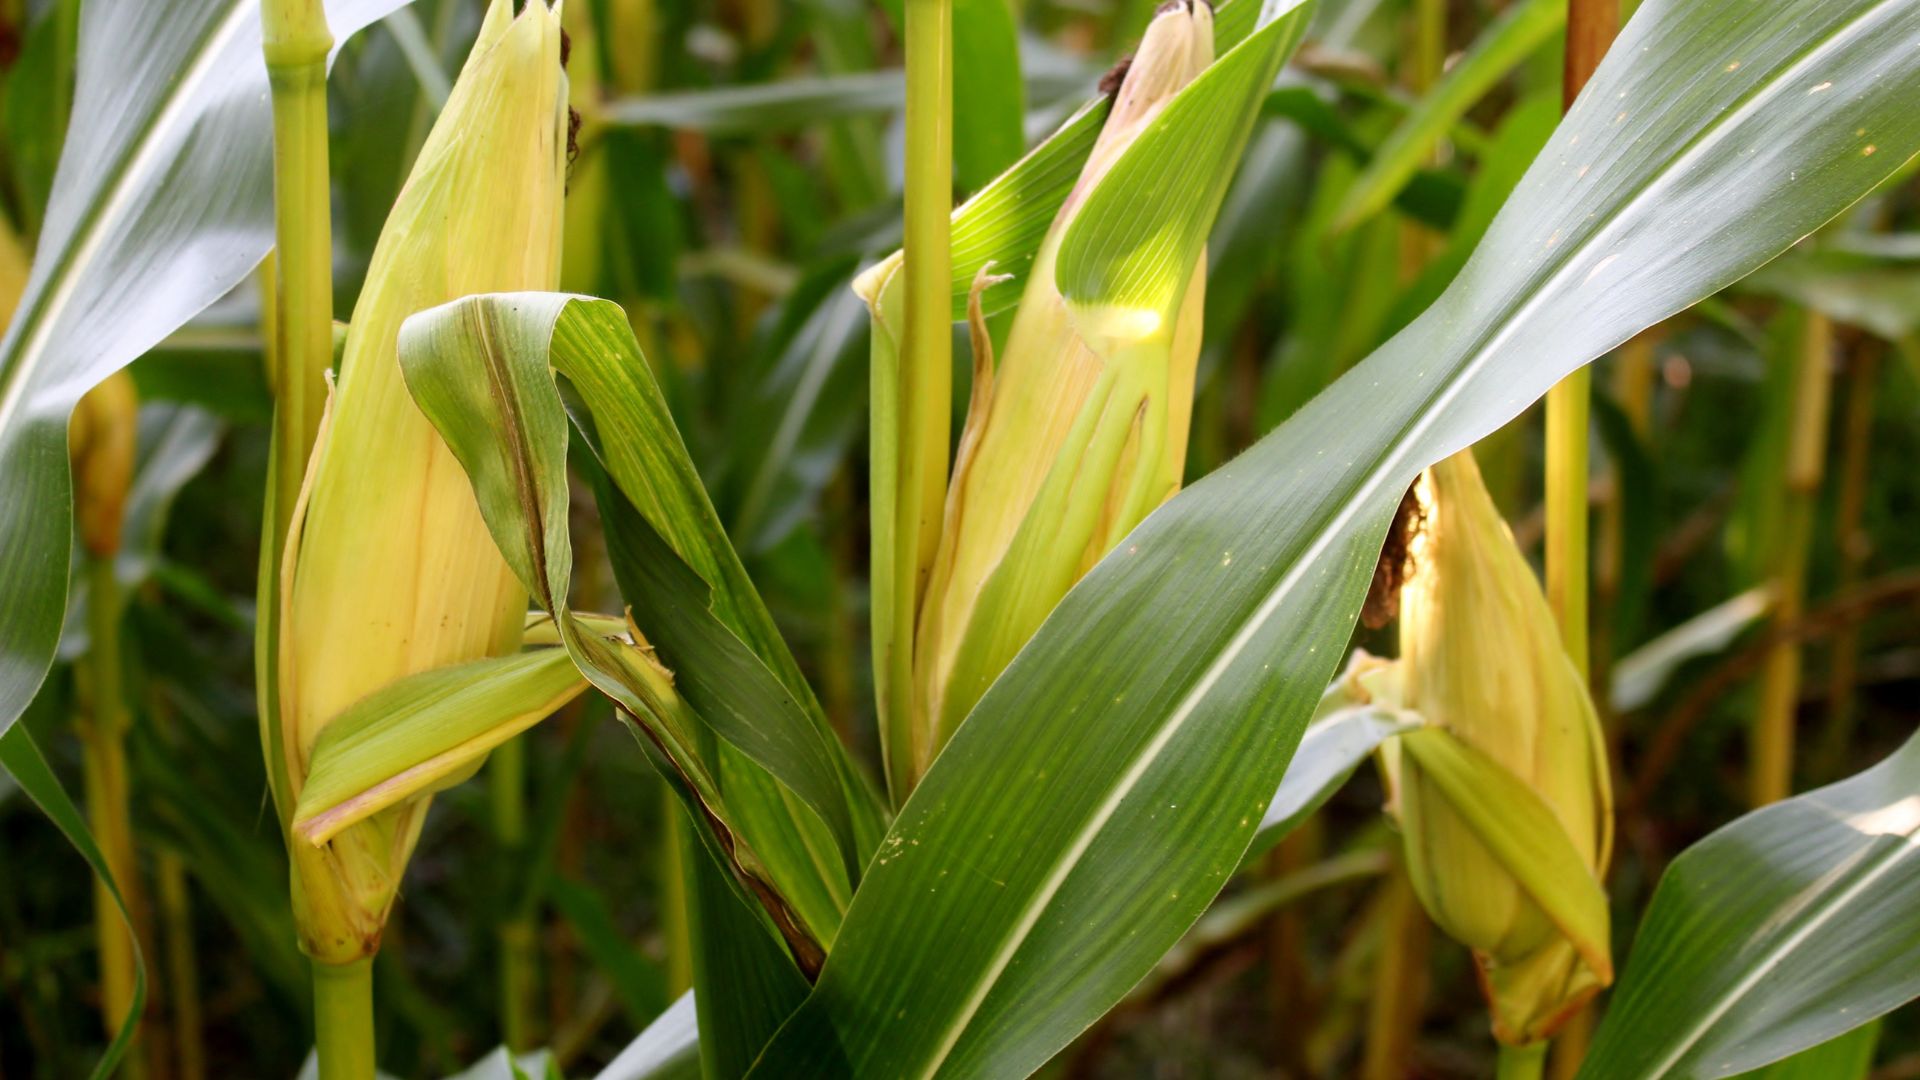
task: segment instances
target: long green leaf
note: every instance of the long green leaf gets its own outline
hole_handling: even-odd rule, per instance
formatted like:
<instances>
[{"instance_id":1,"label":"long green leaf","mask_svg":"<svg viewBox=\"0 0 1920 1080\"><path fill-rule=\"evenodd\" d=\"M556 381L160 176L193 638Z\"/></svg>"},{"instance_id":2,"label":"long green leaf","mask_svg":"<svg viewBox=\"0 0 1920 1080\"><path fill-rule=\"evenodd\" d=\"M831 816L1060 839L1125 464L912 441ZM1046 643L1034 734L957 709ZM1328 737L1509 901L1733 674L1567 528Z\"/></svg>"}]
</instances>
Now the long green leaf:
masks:
<instances>
[{"instance_id":1,"label":"long green leaf","mask_svg":"<svg viewBox=\"0 0 1920 1080\"><path fill-rule=\"evenodd\" d=\"M130 938L134 936L133 926L121 893L79 810L75 807L32 739L26 726L20 725L0 733L0 772L9 776L66 837L104 883ZM132 942L135 961L134 992L127 1016L121 1018L115 1035L91 1074L97 1080L112 1076L131 1041L143 1010L146 993L146 969L137 938Z\"/></svg>"},{"instance_id":2,"label":"long green leaf","mask_svg":"<svg viewBox=\"0 0 1920 1080\"><path fill-rule=\"evenodd\" d=\"M63 148L26 292L0 346L0 732L11 726L42 682L55 649L66 598L70 492L65 440L68 414L84 391L159 342L246 277L272 244L270 117L257 0L91 0L82 7L73 124ZM406 0L336 0L329 11L335 35L343 39Z\"/></svg>"},{"instance_id":3,"label":"long green leaf","mask_svg":"<svg viewBox=\"0 0 1920 1080\"><path fill-rule=\"evenodd\" d=\"M1920 0L1793 0L1755 6L1648 0L1446 294L1426 314L1247 453L1176 498L1134 532L1073 591L975 709L905 806L865 876L814 993L760 1059L763 1075L1016 1076L1038 1067L1123 994L1204 910L1251 840L1313 706L1342 652L1394 509L1419 469L1495 430L1567 373L1649 325L1727 286L1857 200L1920 148L1920 52Z\"/></svg>"},{"instance_id":4,"label":"long green leaf","mask_svg":"<svg viewBox=\"0 0 1920 1080\"><path fill-rule=\"evenodd\" d=\"M1417 717L1367 704L1337 710L1309 724L1265 813L1247 853L1249 859L1272 847L1324 804L1383 742L1413 730L1419 723Z\"/></svg>"},{"instance_id":5,"label":"long green leaf","mask_svg":"<svg viewBox=\"0 0 1920 1080\"><path fill-rule=\"evenodd\" d=\"M1881 1022L1876 1020L1829 1041L1763 1068L1743 1075L1746 1080L1865 1080L1872 1071L1873 1060L1879 1041Z\"/></svg>"},{"instance_id":6,"label":"long green leaf","mask_svg":"<svg viewBox=\"0 0 1920 1080\"><path fill-rule=\"evenodd\" d=\"M1758 1068L1834 1038L1920 995L1920 970L1910 961L1920 943L1920 920L1911 901L1920 884L1920 735L1885 761L1847 780L1750 813L1687 849L1671 864L1656 890L1580 1077L1717 1078Z\"/></svg>"},{"instance_id":7,"label":"long green leaf","mask_svg":"<svg viewBox=\"0 0 1920 1080\"><path fill-rule=\"evenodd\" d=\"M1375 154L1362 174L1348 191L1333 226L1342 232L1387 207L1458 120L1504 77L1565 25L1568 5L1562 0L1525 0L1508 8L1488 25L1473 45L1417 104Z\"/></svg>"}]
</instances>

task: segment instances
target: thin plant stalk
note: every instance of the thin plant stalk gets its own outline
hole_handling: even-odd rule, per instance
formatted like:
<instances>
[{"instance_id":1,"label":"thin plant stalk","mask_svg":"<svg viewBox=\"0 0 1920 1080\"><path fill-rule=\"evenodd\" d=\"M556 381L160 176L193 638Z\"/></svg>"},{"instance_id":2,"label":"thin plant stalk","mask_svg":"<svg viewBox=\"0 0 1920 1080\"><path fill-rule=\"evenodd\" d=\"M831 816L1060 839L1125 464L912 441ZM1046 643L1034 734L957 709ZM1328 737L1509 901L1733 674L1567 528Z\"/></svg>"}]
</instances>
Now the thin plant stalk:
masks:
<instances>
[{"instance_id":1,"label":"thin plant stalk","mask_svg":"<svg viewBox=\"0 0 1920 1080\"><path fill-rule=\"evenodd\" d=\"M1427 961L1432 928L1416 897L1403 864L1397 860L1382 887L1383 893L1379 908L1379 951L1374 963L1372 991L1368 999L1367 1036L1360 1075L1365 1080L1398 1080L1410 1074L1412 1050L1427 988Z\"/></svg>"},{"instance_id":2,"label":"thin plant stalk","mask_svg":"<svg viewBox=\"0 0 1920 1080\"><path fill-rule=\"evenodd\" d=\"M952 206L952 0L906 0L905 47L907 74L903 268L905 313L899 392L902 435L900 471L892 534L895 595L905 611L915 611L938 545L947 477L952 391L951 242L949 222ZM911 724L915 618L896 619L892 632L890 697L883 710L898 735L888 740L889 775L897 801L903 801L914 770L900 757L914 754L924 765L934 748L913 743L928 737Z\"/></svg>"},{"instance_id":3,"label":"thin plant stalk","mask_svg":"<svg viewBox=\"0 0 1920 1080\"><path fill-rule=\"evenodd\" d=\"M320 1080L367 1080L375 1075L375 1044L372 1014L372 957L365 957L345 964L312 964L313 982L315 1038Z\"/></svg>"},{"instance_id":4,"label":"thin plant stalk","mask_svg":"<svg viewBox=\"0 0 1920 1080\"><path fill-rule=\"evenodd\" d=\"M1547 1043L1543 1042L1522 1046L1501 1045L1497 1061L1496 1080L1538 1080L1543 1076L1547 1058Z\"/></svg>"},{"instance_id":5,"label":"thin plant stalk","mask_svg":"<svg viewBox=\"0 0 1920 1080\"><path fill-rule=\"evenodd\" d=\"M1873 433L1875 389L1878 382L1883 345L1878 338L1861 336L1852 351L1847 372L1847 399L1840 451L1840 470L1834 530L1838 572L1836 595L1849 596L1858 586L1873 544L1863 525ZM1837 629L1831 643L1827 692L1828 710L1819 759L1828 773L1836 775L1852 742L1856 712L1855 686L1858 671L1859 623L1851 619Z\"/></svg>"},{"instance_id":6,"label":"thin plant stalk","mask_svg":"<svg viewBox=\"0 0 1920 1080\"><path fill-rule=\"evenodd\" d=\"M199 972L192 923L192 901L184 860L171 850L160 855L156 871L158 898L165 931L169 1007L174 1048L174 1074L182 1080L201 1080L207 1075L204 1039L204 1016L199 993Z\"/></svg>"},{"instance_id":7,"label":"thin plant stalk","mask_svg":"<svg viewBox=\"0 0 1920 1080\"><path fill-rule=\"evenodd\" d=\"M326 92L327 58L333 43L322 0L262 0L263 51L269 76L274 127L275 279L268 357L275 405L267 511L262 548L260 627L256 654L265 732L274 726L278 711L273 658L278 654L278 567L325 405L325 375L333 357L330 183ZM322 1080L368 1080L374 1073L370 961L364 959L344 965L314 964L316 1046Z\"/></svg>"},{"instance_id":8,"label":"thin plant stalk","mask_svg":"<svg viewBox=\"0 0 1920 1080\"><path fill-rule=\"evenodd\" d=\"M140 887L131 820L129 776L125 740L131 721L122 679L121 626L124 604L111 555L90 557L87 562L89 650L76 669L85 713L80 728L87 822L125 903L140 943L148 940L145 898ZM94 923L100 970L102 1015L109 1034L118 1029L134 1006L138 964L134 941L120 923L119 909L105 879L94 878ZM124 1074L134 1078L145 1074L143 1057L136 1052L123 1061Z\"/></svg>"},{"instance_id":9,"label":"thin plant stalk","mask_svg":"<svg viewBox=\"0 0 1920 1080\"><path fill-rule=\"evenodd\" d=\"M1584 680L1591 677L1589 642L1589 511L1591 366L1579 369L1549 391L1546 406L1546 470L1545 591L1560 630L1563 645ZM1606 54L1620 28L1619 0L1569 0L1563 79L1563 106L1569 109ZM1583 1058L1591 1033L1592 1011L1582 1008L1562 1030L1554 1060L1554 1076L1571 1076ZM1537 1075L1545 1060L1546 1045L1542 1042L1532 1075Z\"/></svg>"},{"instance_id":10,"label":"thin plant stalk","mask_svg":"<svg viewBox=\"0 0 1920 1080\"><path fill-rule=\"evenodd\" d=\"M1583 368L1550 390L1547 400L1546 441L1546 591L1561 628L1564 645L1584 676L1588 670L1589 432L1591 401L1591 368ZM1619 0L1570 0L1563 85L1564 104L1570 107L1606 53L1619 28Z\"/></svg>"},{"instance_id":11,"label":"thin plant stalk","mask_svg":"<svg viewBox=\"0 0 1920 1080\"><path fill-rule=\"evenodd\" d=\"M1798 625L1804 611L1808 563L1820 488L1823 478L1831 384L1832 326L1826 315L1808 310L1798 352L1793 401L1794 405L1783 477L1785 494L1773 550L1774 625L1783 628ZM1769 649L1763 669L1759 704L1754 720L1749 766L1749 801L1759 807L1791 795L1795 736L1794 723L1801 685L1802 650L1798 641L1788 636Z\"/></svg>"},{"instance_id":12,"label":"thin plant stalk","mask_svg":"<svg viewBox=\"0 0 1920 1080\"><path fill-rule=\"evenodd\" d=\"M326 401L325 375L333 356L333 308L329 158L327 138L326 58L333 42L320 0L263 0L263 30L274 117L275 249L270 358L276 407L273 441L271 552L281 551Z\"/></svg>"},{"instance_id":13,"label":"thin plant stalk","mask_svg":"<svg viewBox=\"0 0 1920 1080\"><path fill-rule=\"evenodd\" d=\"M499 965L501 1020L505 1045L515 1054L534 1049L536 1037L537 931L532 912L524 909L509 895L510 908L495 929L500 953ZM495 749L487 764L490 785L492 821L504 866L521 865L527 840L525 737L512 739Z\"/></svg>"}]
</instances>

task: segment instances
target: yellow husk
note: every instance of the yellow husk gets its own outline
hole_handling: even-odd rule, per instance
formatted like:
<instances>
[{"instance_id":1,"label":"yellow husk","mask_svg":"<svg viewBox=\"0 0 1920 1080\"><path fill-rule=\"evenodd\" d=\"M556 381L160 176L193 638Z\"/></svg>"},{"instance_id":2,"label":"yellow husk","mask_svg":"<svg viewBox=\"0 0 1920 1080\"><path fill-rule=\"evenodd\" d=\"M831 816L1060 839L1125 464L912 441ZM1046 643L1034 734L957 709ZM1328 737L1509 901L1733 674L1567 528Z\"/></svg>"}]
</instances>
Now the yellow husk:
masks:
<instances>
[{"instance_id":1,"label":"yellow husk","mask_svg":"<svg viewBox=\"0 0 1920 1080\"><path fill-rule=\"evenodd\" d=\"M138 401L132 377L123 370L114 373L81 398L71 417L69 428L69 453L72 471L76 531L83 549L94 558L109 558L119 550L126 499L135 470L138 423Z\"/></svg>"},{"instance_id":2,"label":"yellow husk","mask_svg":"<svg viewBox=\"0 0 1920 1080\"><path fill-rule=\"evenodd\" d=\"M536 0L515 17L510 0L493 0L472 53L382 233L348 334L337 390L309 472L306 505L284 565L280 666L281 734L293 805L318 732L354 701L405 675L517 649L528 599L487 533L464 471L415 405L403 382L395 348L400 323L416 312L477 292L554 289L558 280L565 165L565 78L561 68L559 15ZM425 799L400 806L350 828L317 852L295 843L295 906L304 948L317 959L337 963L372 953L425 814Z\"/></svg>"},{"instance_id":3,"label":"yellow husk","mask_svg":"<svg viewBox=\"0 0 1920 1080\"><path fill-rule=\"evenodd\" d=\"M1084 170L1039 249L998 365L980 353L991 345L976 331L976 385L948 494L944 525L916 628L913 739L915 775L920 774L984 691L1068 589L1149 512L1177 492L1183 471L1204 305L1204 254L1197 261L1178 313L1124 342L1082 325L1055 285L1055 263L1064 234L1089 193L1166 104L1212 61L1211 9L1197 5L1166 10L1150 25Z\"/></svg>"},{"instance_id":4,"label":"yellow husk","mask_svg":"<svg viewBox=\"0 0 1920 1080\"><path fill-rule=\"evenodd\" d=\"M1612 820L1609 771L1598 721L1585 684L1566 654L1541 588L1488 494L1469 450L1433 466L1416 489L1426 518L1412 545L1412 569L1400 601L1401 689L1405 705L1496 761L1532 788L1552 809L1580 858L1600 877L1610 857ZM1611 980L1611 969L1595 970L1408 755L1397 755L1397 813L1405 834L1409 877L1434 922L1474 951L1494 1013L1495 1035L1507 1043L1527 1044L1551 1035L1579 1006ZM1605 957L1607 943L1586 942L1587 956Z\"/></svg>"}]
</instances>

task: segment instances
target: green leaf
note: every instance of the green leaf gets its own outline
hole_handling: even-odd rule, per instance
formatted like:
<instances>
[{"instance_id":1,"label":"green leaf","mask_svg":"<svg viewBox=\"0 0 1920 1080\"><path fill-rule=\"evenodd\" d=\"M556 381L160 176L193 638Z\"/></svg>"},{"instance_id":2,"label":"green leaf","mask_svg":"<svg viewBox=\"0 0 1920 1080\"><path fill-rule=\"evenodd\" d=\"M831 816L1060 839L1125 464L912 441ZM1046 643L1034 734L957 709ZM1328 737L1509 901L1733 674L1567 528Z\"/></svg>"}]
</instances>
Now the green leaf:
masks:
<instances>
[{"instance_id":1,"label":"green leaf","mask_svg":"<svg viewBox=\"0 0 1920 1080\"><path fill-rule=\"evenodd\" d=\"M1161 508L1079 584L981 701L906 804L867 872L812 996L760 1058L761 1075L1018 1076L1042 1065L1135 984L1206 908L1244 853L1349 636L1395 507L1418 470L1494 431L1569 372L1651 324L1727 286L1846 208L1920 148L1920 53L1920 0L1790 0L1757 6L1645 0L1608 59L1488 232L1476 255L1433 308L1260 443Z\"/></svg>"},{"instance_id":2,"label":"green leaf","mask_svg":"<svg viewBox=\"0 0 1920 1080\"><path fill-rule=\"evenodd\" d=\"M862 861L879 831L878 801L833 735L732 548L707 497L622 311L609 302L533 293L472 297L414 316L402 328L399 356L412 393L466 468L493 537L538 602L553 614L566 648L588 679L642 724L669 776L699 821L710 849L754 891L803 958L832 938ZM568 417L554 379L557 371L582 407L574 417L610 479L599 503L633 620L650 654L589 633L566 605L571 576L566 469ZM736 756L705 745L711 733L725 740Z\"/></svg>"},{"instance_id":3,"label":"green leaf","mask_svg":"<svg viewBox=\"0 0 1920 1080\"><path fill-rule=\"evenodd\" d=\"M55 648L66 599L70 492L65 440L67 417L81 393L156 344L242 280L272 246L271 133L257 0L189 0L161 5L134 0L91 0L82 7L73 125L67 134L26 292L0 346L0 732L11 726L43 680ZM405 0L339 0L330 11L334 34L343 39Z\"/></svg>"},{"instance_id":4,"label":"green leaf","mask_svg":"<svg viewBox=\"0 0 1920 1080\"><path fill-rule=\"evenodd\" d=\"M1345 197L1334 224L1335 231L1344 231L1386 208L1455 125L1475 103L1565 25L1567 9L1565 0L1523 0L1496 17L1384 142Z\"/></svg>"},{"instance_id":5,"label":"green leaf","mask_svg":"<svg viewBox=\"0 0 1920 1080\"><path fill-rule=\"evenodd\" d=\"M1908 343L1920 328L1920 269L1911 260L1879 257L1873 254L1819 246L1800 248L1756 273L1746 287L1784 298L1823 313L1838 322L1859 327L1895 343Z\"/></svg>"},{"instance_id":6,"label":"green leaf","mask_svg":"<svg viewBox=\"0 0 1920 1080\"><path fill-rule=\"evenodd\" d=\"M595 1080L697 1080L700 1074L694 1000L693 992L685 993L664 1013L628 1045L596 1076Z\"/></svg>"},{"instance_id":7,"label":"green leaf","mask_svg":"<svg viewBox=\"0 0 1920 1080\"><path fill-rule=\"evenodd\" d=\"M143 1010L146 996L146 968L125 902L79 810L74 806L37 747L25 725L17 725L0 733L0 771L11 777L19 787L59 829L93 869L95 875L103 882L133 943L135 962L134 992L128 1015L120 1020L116 1033L91 1074L97 1080L112 1076L130 1043Z\"/></svg>"},{"instance_id":8,"label":"green leaf","mask_svg":"<svg viewBox=\"0 0 1920 1080\"><path fill-rule=\"evenodd\" d=\"M1618 711L1633 711L1650 703L1682 665L1692 659L1721 652L1730 645L1744 630L1765 615L1771 605L1771 587L1759 586L1734 596L1672 628L1618 660L1613 670L1610 691L1611 706Z\"/></svg>"},{"instance_id":9,"label":"green leaf","mask_svg":"<svg viewBox=\"0 0 1920 1080\"><path fill-rule=\"evenodd\" d=\"M953 149L957 179L961 188L973 191L994 178L1020 157L1024 148L1025 89L1021 74L1018 29L1011 0L953 0Z\"/></svg>"},{"instance_id":10,"label":"green leaf","mask_svg":"<svg viewBox=\"0 0 1920 1080\"><path fill-rule=\"evenodd\" d=\"M566 652L558 649L540 649L505 657L489 658L420 672L389 684L354 703L324 726L309 756L308 773L293 814L292 832L317 846L377 812L446 789L472 776L495 748L552 714L586 687Z\"/></svg>"},{"instance_id":11,"label":"green leaf","mask_svg":"<svg viewBox=\"0 0 1920 1080\"><path fill-rule=\"evenodd\" d=\"M1421 723L1415 715L1374 705L1352 705L1332 711L1309 724L1267 809L1245 858L1250 859L1271 848L1321 807L1386 740L1414 730Z\"/></svg>"},{"instance_id":12,"label":"green leaf","mask_svg":"<svg viewBox=\"0 0 1920 1080\"><path fill-rule=\"evenodd\" d=\"M1865 1080L1870 1074L1881 1031L1881 1022L1877 1020L1854 1029L1846 1034L1763 1068L1742 1075L1749 1080Z\"/></svg>"},{"instance_id":13,"label":"green leaf","mask_svg":"<svg viewBox=\"0 0 1920 1080\"><path fill-rule=\"evenodd\" d=\"M1437 786L1449 805L1486 846L1604 981L1611 972L1608 901L1597 876L1584 860L1552 807L1530 786L1486 754L1440 727L1423 727L1403 735L1398 743L1409 761Z\"/></svg>"},{"instance_id":14,"label":"green leaf","mask_svg":"<svg viewBox=\"0 0 1920 1080\"><path fill-rule=\"evenodd\" d=\"M1920 995L1920 970L1909 962L1920 936L1912 902L1920 873L1920 735L1881 763L1845 781L1751 812L1688 848L1668 867L1645 914L1615 993L1580 1077L1713 1078L1755 1069L1834 1038Z\"/></svg>"}]
</instances>

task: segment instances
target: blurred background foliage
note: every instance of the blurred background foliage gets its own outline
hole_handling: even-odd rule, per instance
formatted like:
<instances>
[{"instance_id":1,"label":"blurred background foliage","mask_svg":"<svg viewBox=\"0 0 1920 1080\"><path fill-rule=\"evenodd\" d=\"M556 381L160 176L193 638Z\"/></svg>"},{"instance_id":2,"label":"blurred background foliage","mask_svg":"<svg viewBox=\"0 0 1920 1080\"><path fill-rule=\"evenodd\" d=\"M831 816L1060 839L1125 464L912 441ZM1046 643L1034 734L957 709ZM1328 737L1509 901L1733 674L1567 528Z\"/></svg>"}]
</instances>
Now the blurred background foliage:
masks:
<instances>
[{"instance_id":1,"label":"blurred background foliage","mask_svg":"<svg viewBox=\"0 0 1920 1080\"><path fill-rule=\"evenodd\" d=\"M1610 883L1620 953L1666 860L1744 808L1744 737L1769 651L1789 640L1803 646L1796 790L1847 777L1901 744L1920 714L1920 230L1920 201L1905 176L1751 280L1639 338L1596 368L1596 669L1619 758L1620 851ZM617 300L629 314L732 536L843 737L876 763L866 631L866 314L847 286L856 271L898 244L901 138L898 12L851 0L567 0L573 99L582 119L570 185L564 288ZM260 766L251 676L252 602L270 403L261 370L258 289L241 289L132 366L141 399L140 510L117 570L131 592L123 650L136 717L130 749L151 987L142 1055L149 1075L263 1076L306 1053L308 988L286 910L285 869ZM1329 0L1256 133L1216 229L1189 476L1223 464L1408 321L1451 275L1558 119L1560 24L1526 0ZM661 784L600 704L580 702L528 735L531 839L510 848L494 837L484 782L441 796L377 963L381 1062L397 1076L453 1074L499 1043L493 925L530 910L540 926L541 1043L570 1074L602 1065L686 986L674 843ZM1052 1067L1060 1076L1486 1076L1485 1018L1467 953L1424 927L1394 879L1378 784L1366 769L1309 825L1248 867L1180 950ZM84 866L23 798L0 779L0 1076L79 1076L102 1043ZM346 44L332 77L338 312L350 311L376 235L479 21L479 0L420 0ZM1015 0L1019 70L989 43L961 57L956 94L960 193L981 185L1078 105L1151 16L1151 0ZM8 224L0 274L18 273L40 222L69 97L77 0L0 2L0 201ZM1807 311L1832 317L1831 414L1800 615L1764 615L1792 496L1785 475ZM1542 525L1538 409L1481 448L1488 479L1523 545L1536 554ZM63 663L24 720L77 791L74 679ZM1875 1076L1920 1076L1920 1020L1909 1007L1886 1023ZM616 594L582 557L577 606L606 611ZM994 34L997 0L962 0L962 22ZM61 655L85 652L84 596L78 596ZM1462 101L1436 106L1451 74L1480 65ZM574 535L600 543L584 488ZM1389 152L1405 158L1399 183L1378 182Z\"/></svg>"}]
</instances>

